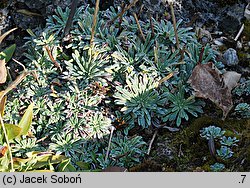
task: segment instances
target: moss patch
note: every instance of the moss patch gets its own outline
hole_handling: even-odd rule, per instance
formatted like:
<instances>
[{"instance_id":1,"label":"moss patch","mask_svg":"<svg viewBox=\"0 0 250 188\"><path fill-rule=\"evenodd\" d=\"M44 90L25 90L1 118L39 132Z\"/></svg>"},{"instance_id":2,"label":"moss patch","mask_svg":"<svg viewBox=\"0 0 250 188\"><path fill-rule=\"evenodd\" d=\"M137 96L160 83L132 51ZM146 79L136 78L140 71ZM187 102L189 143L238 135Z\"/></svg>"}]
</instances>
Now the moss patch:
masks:
<instances>
[{"instance_id":1,"label":"moss patch","mask_svg":"<svg viewBox=\"0 0 250 188\"><path fill-rule=\"evenodd\" d=\"M152 152L152 156L158 164L163 164L171 169L175 169L175 171L197 171L198 168L202 171L210 171L210 166L216 162L223 162L226 166L227 170L242 171L249 170L250 158L250 119L228 119L224 121L218 118L203 116L192 121L188 127L181 131L176 133L172 133L166 132L161 134L155 142L155 146ZM211 125L215 125L221 128L226 131L225 136L237 137L240 141L239 146L233 148L234 156L227 161L216 161L210 154L207 141L200 137L200 130L205 127ZM161 143L174 153L172 159L167 158L163 158L164 155L159 154L158 150ZM219 150L219 144L214 146ZM243 166L241 164L244 159ZM165 144L168 139L167 145Z\"/></svg>"}]
</instances>

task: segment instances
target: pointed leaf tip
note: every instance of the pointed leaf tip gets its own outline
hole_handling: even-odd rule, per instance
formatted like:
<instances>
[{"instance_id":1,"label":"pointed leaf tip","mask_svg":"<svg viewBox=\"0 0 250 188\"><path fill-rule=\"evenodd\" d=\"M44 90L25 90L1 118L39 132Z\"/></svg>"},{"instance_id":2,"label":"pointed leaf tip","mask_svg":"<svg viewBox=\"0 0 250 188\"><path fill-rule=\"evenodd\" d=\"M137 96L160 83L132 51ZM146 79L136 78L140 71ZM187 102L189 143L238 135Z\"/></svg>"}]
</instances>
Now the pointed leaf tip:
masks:
<instances>
[{"instance_id":1,"label":"pointed leaf tip","mask_svg":"<svg viewBox=\"0 0 250 188\"><path fill-rule=\"evenodd\" d=\"M30 128L32 121L33 112L33 108L34 104L32 102L28 107L21 120L22 121L20 121L18 126L22 128L22 130L20 134L20 135L24 135L28 134L28 132Z\"/></svg>"}]
</instances>

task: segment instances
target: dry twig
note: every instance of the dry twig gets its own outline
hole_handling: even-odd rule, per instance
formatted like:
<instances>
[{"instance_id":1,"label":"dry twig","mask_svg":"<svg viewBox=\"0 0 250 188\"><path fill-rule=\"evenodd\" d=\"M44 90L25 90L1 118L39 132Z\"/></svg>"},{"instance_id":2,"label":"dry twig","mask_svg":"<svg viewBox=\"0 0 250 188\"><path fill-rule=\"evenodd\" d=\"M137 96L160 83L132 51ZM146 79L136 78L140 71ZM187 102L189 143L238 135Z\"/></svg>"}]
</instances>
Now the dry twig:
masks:
<instances>
[{"instance_id":1,"label":"dry twig","mask_svg":"<svg viewBox=\"0 0 250 188\"><path fill-rule=\"evenodd\" d=\"M152 35L153 38L155 35L154 30L154 26L152 18L152 17L151 13L149 17L150 19L150 24Z\"/></svg>"},{"instance_id":2,"label":"dry twig","mask_svg":"<svg viewBox=\"0 0 250 188\"><path fill-rule=\"evenodd\" d=\"M135 19L140 33L144 42L146 41L145 37L142 30L140 25L139 22L139 21L136 14L134 12L133 15Z\"/></svg>"},{"instance_id":3,"label":"dry twig","mask_svg":"<svg viewBox=\"0 0 250 188\"><path fill-rule=\"evenodd\" d=\"M131 2L128 6L124 6L126 7L122 9L122 11L109 22L108 21L108 25L110 25L114 23L116 19L123 16L123 14L136 4L138 0L133 0L135 1Z\"/></svg>"},{"instance_id":4,"label":"dry twig","mask_svg":"<svg viewBox=\"0 0 250 188\"><path fill-rule=\"evenodd\" d=\"M31 71L27 71L23 65L22 66L24 67L24 71L17 77L15 81L14 81L10 84L9 85L6 89L0 92L0 101L4 100L4 98L7 94L9 92L13 89L17 87L16 86L29 74L33 72ZM12 155L10 144L8 138L7 132L4 125L3 119L1 113L0 116L0 121L3 132L6 139L6 141L10 157L11 167L11 171L14 172L14 167ZM17 64L22 64L16 60L13 60L19 63Z\"/></svg>"},{"instance_id":5,"label":"dry twig","mask_svg":"<svg viewBox=\"0 0 250 188\"><path fill-rule=\"evenodd\" d=\"M171 11L171 13L173 24L175 34L176 42L177 49L179 49L180 45L179 47L179 42L177 30L176 20L174 12L173 3L171 0L169 3Z\"/></svg>"},{"instance_id":6,"label":"dry twig","mask_svg":"<svg viewBox=\"0 0 250 188\"><path fill-rule=\"evenodd\" d=\"M147 155L149 155L151 150L152 145L158 132L158 129L155 130L157 131L155 131L153 136L150 142L149 147L147 153Z\"/></svg>"},{"instance_id":7,"label":"dry twig","mask_svg":"<svg viewBox=\"0 0 250 188\"><path fill-rule=\"evenodd\" d=\"M234 40L237 41L239 38L244 29L244 25L243 23L239 31Z\"/></svg>"},{"instance_id":8,"label":"dry twig","mask_svg":"<svg viewBox=\"0 0 250 188\"><path fill-rule=\"evenodd\" d=\"M51 52L51 51L48 46L45 46L45 48L48 54L50 59L59 70L61 73L62 71L62 69L60 65L54 58Z\"/></svg>"},{"instance_id":9,"label":"dry twig","mask_svg":"<svg viewBox=\"0 0 250 188\"><path fill-rule=\"evenodd\" d=\"M112 139L113 133L113 132L115 129L112 125L111 130L109 141L107 150L105 158L105 164L107 162L110 149Z\"/></svg>"},{"instance_id":10,"label":"dry twig","mask_svg":"<svg viewBox=\"0 0 250 188\"><path fill-rule=\"evenodd\" d=\"M93 23L91 33L90 46L94 45L93 44L93 43L95 32L97 21L97 15L99 10L99 6L100 0L97 0L96 3L95 10L93 18Z\"/></svg>"}]
</instances>

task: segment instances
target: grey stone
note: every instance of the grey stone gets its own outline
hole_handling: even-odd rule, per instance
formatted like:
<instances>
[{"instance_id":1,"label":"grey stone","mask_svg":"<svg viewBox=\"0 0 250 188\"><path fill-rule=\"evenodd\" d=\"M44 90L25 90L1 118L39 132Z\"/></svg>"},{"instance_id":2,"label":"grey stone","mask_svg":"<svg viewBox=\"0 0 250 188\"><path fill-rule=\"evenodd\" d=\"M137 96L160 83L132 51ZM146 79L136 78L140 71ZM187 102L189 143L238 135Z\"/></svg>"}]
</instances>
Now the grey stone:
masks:
<instances>
[{"instance_id":1,"label":"grey stone","mask_svg":"<svg viewBox=\"0 0 250 188\"><path fill-rule=\"evenodd\" d=\"M223 55L224 60L225 60L227 65L229 66L233 66L237 65L239 61L236 50L232 49L234 48L231 48L227 49L225 53Z\"/></svg>"}]
</instances>

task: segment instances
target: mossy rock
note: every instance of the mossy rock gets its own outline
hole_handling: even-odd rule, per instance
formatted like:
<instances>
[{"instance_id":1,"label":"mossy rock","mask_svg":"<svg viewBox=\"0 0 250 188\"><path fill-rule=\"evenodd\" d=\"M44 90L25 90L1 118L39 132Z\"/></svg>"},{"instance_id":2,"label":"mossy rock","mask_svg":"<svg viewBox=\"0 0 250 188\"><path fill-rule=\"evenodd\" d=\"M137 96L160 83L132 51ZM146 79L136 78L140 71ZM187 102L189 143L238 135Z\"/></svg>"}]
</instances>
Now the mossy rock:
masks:
<instances>
[{"instance_id":1,"label":"mossy rock","mask_svg":"<svg viewBox=\"0 0 250 188\"><path fill-rule=\"evenodd\" d=\"M250 119L227 119L224 121L218 118L211 117L207 116L204 116L193 120L188 127L179 132L175 133L167 133L159 136L156 142L160 143L167 139L171 141L168 147L173 150L174 156L172 160L163 159L157 152L157 148L152 151L152 157L159 163L165 163L176 171L195 171L199 168L204 171L210 171L210 166L216 162L220 162L225 164L228 169L226 170L230 170L233 165L234 172L235 171L249 170L250 158ZM227 136L235 137L240 140L238 147L233 148L235 155L227 161L223 161L219 159L215 160L211 155L209 151L208 144L207 140L200 137L200 130L205 127L209 126L214 125L220 127L227 132L224 134ZM220 144L216 142L215 148L219 150ZM245 160L243 167L240 164L243 159ZM180 155L180 150L182 150L183 155Z\"/></svg>"},{"instance_id":2,"label":"mossy rock","mask_svg":"<svg viewBox=\"0 0 250 188\"><path fill-rule=\"evenodd\" d=\"M247 19L243 22L244 24L244 29L242 33L242 36L244 36L246 41L249 41L250 39L250 20L247 20Z\"/></svg>"}]
</instances>

